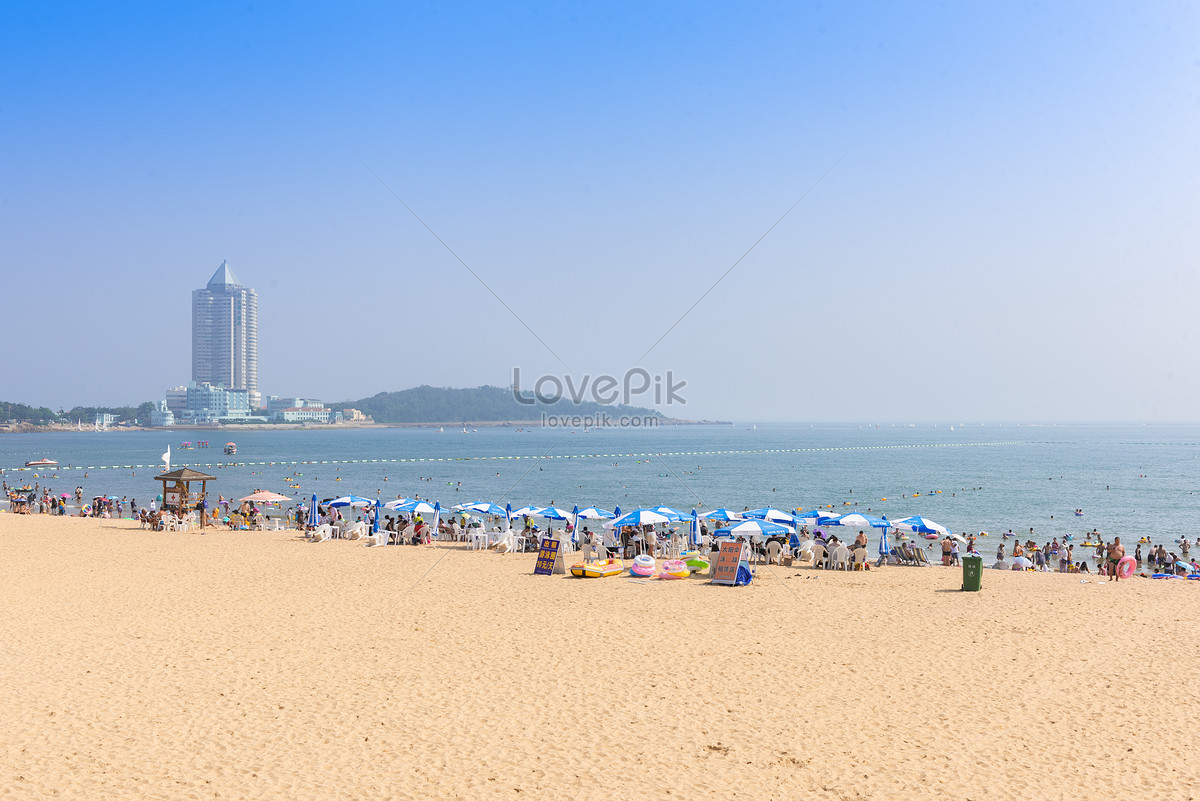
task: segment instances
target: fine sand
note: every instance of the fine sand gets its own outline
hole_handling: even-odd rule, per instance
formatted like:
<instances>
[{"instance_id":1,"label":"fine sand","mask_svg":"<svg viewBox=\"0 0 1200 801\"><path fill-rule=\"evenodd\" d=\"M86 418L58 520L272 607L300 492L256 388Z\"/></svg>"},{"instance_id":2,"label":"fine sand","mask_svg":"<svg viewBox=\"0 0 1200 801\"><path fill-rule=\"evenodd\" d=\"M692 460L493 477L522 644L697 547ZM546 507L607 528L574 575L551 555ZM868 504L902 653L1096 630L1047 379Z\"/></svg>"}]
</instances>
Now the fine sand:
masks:
<instances>
[{"instance_id":1,"label":"fine sand","mask_svg":"<svg viewBox=\"0 0 1200 801\"><path fill-rule=\"evenodd\" d=\"M308 544L292 533L150 533L124 522L4 515L0 520L0 798L110 799L379 799L908 798L919 799L1192 798L1200 787L1200 760L1195 753L1200 672L1200 582L1137 580L1100 584L1073 576L985 571L981 593L960 593L958 569L892 567L863 574L771 567L746 588L715 587L697 579L671 582L532 576L533 556L471 552L456 546L365 548L350 542Z\"/></svg>"}]
</instances>

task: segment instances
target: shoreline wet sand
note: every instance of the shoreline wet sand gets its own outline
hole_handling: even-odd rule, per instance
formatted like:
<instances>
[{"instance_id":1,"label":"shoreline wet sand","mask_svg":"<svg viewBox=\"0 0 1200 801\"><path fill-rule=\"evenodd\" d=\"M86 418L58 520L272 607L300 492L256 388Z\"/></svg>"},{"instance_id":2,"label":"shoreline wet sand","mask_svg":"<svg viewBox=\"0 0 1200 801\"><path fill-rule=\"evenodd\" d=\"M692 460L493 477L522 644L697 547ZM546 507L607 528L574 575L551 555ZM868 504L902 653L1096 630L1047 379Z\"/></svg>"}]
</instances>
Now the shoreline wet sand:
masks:
<instances>
[{"instance_id":1,"label":"shoreline wet sand","mask_svg":"<svg viewBox=\"0 0 1200 801\"><path fill-rule=\"evenodd\" d=\"M1098 585L1094 576L984 571L982 593L960 593L958 569L891 567L863 574L771 567L746 588L714 587L699 579L672 582L532 576L534 556L467 551L463 545L366 549L353 542L307 543L294 532L153 533L126 521L4 515L0 517L0 592L6 611L0 629L0 798L759 798L1072 798L1091 792L1118 797L1189 798L1200 782L1191 742L1197 705L1196 582L1138 579Z\"/></svg>"}]
</instances>

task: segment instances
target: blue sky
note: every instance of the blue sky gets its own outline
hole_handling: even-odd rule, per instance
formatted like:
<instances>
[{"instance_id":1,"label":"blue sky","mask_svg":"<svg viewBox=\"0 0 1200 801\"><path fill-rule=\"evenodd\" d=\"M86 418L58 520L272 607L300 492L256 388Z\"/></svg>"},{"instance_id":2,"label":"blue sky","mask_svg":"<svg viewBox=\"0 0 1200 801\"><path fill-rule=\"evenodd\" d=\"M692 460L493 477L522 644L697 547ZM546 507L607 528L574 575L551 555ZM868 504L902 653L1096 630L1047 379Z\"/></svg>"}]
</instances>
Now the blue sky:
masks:
<instances>
[{"instance_id":1,"label":"blue sky","mask_svg":"<svg viewBox=\"0 0 1200 801\"><path fill-rule=\"evenodd\" d=\"M1192 306L1200 285L1194 217L1200 189L1200 23L1189 4L712 4L253 4L10 4L1 11L0 238L8 347L47 366L0 375L0 399L58 406L141 402L190 377L190 294L226 259L260 297L260 381L263 392L346 399L411 385L507 385L515 365L525 374L618 375L633 366L687 380L680 416L756 420L1196 420ZM670 328L798 198L796 208L674 328ZM407 202L506 304L515 316L407 212Z\"/></svg>"}]
</instances>

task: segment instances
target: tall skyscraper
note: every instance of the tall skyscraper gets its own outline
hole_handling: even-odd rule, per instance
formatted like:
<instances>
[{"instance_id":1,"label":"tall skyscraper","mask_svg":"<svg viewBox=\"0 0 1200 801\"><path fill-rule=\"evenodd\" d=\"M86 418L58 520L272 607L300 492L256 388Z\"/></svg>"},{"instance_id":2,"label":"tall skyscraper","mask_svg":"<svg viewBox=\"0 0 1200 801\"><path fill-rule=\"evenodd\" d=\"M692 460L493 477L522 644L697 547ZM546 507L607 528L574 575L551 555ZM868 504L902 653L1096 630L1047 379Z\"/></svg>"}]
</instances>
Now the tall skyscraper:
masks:
<instances>
[{"instance_id":1,"label":"tall skyscraper","mask_svg":"<svg viewBox=\"0 0 1200 801\"><path fill-rule=\"evenodd\" d=\"M257 321L257 293L243 286L224 260L205 287L192 292L193 337L192 350L192 380L233 389L248 389L251 408L258 408L261 404L258 382Z\"/></svg>"}]
</instances>

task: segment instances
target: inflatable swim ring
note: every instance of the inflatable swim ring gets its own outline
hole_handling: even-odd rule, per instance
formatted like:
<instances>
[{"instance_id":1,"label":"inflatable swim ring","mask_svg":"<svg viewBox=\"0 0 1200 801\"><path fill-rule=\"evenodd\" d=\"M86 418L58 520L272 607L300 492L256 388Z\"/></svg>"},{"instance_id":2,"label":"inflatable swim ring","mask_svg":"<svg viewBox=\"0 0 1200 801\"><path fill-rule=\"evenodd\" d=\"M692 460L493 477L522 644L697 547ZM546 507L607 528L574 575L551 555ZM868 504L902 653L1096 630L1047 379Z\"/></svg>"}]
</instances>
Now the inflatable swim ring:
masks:
<instances>
[{"instance_id":1,"label":"inflatable swim ring","mask_svg":"<svg viewBox=\"0 0 1200 801\"><path fill-rule=\"evenodd\" d=\"M924 534L924 538L928 540L938 540L938 534L934 533Z\"/></svg>"},{"instance_id":2,"label":"inflatable swim ring","mask_svg":"<svg viewBox=\"0 0 1200 801\"><path fill-rule=\"evenodd\" d=\"M659 579L682 579L690 576L690 570L683 560L667 560L662 563L659 575Z\"/></svg>"},{"instance_id":3,"label":"inflatable swim ring","mask_svg":"<svg viewBox=\"0 0 1200 801\"><path fill-rule=\"evenodd\" d=\"M624 571L624 566L622 561L618 559L608 559L604 560L577 564L571 567L571 575L579 577L609 577L619 575Z\"/></svg>"},{"instance_id":4,"label":"inflatable swim ring","mask_svg":"<svg viewBox=\"0 0 1200 801\"><path fill-rule=\"evenodd\" d=\"M1116 567L1118 576L1122 578L1128 578L1132 576L1136 569L1136 560L1131 556L1125 556L1118 562Z\"/></svg>"},{"instance_id":5,"label":"inflatable swim ring","mask_svg":"<svg viewBox=\"0 0 1200 801\"><path fill-rule=\"evenodd\" d=\"M655 561L653 557L645 554L635 557L633 566L630 569L630 574L645 577L649 577L653 575L655 570Z\"/></svg>"},{"instance_id":6,"label":"inflatable swim ring","mask_svg":"<svg viewBox=\"0 0 1200 801\"><path fill-rule=\"evenodd\" d=\"M682 554L680 558L688 568L690 572L703 572L709 569L709 561L703 558L699 551L687 551Z\"/></svg>"}]
</instances>

